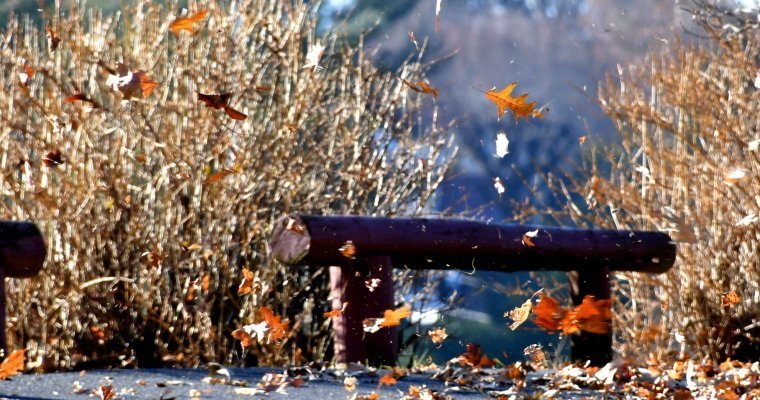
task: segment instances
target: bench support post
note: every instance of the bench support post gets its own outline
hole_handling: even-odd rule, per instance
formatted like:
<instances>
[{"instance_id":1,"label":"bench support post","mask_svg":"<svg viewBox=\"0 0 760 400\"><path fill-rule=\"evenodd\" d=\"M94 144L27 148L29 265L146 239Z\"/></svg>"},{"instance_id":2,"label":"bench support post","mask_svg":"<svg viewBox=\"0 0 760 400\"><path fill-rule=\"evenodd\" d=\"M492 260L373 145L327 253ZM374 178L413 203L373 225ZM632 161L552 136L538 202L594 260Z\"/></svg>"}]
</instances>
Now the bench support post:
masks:
<instances>
[{"instance_id":1,"label":"bench support post","mask_svg":"<svg viewBox=\"0 0 760 400\"><path fill-rule=\"evenodd\" d=\"M333 319L335 361L339 363L358 362L375 366L396 364L398 349L398 333L395 327L381 329L374 333L368 333L363 331L363 320L367 318L378 318L383 316L385 310L394 308L394 287L392 277L392 264L389 256L369 256L358 261L364 264L364 267L344 266L330 266L330 278L332 309L340 309L344 301L349 303L342 316ZM365 282L372 278L381 279L378 285L371 293Z\"/></svg>"},{"instance_id":2,"label":"bench support post","mask_svg":"<svg viewBox=\"0 0 760 400\"><path fill-rule=\"evenodd\" d=\"M0 324L2 324L0 327L0 349L2 349L3 358L8 356L6 329L5 320L6 322L6 302L5 279L5 271L2 265L0 265Z\"/></svg>"},{"instance_id":3,"label":"bench support post","mask_svg":"<svg viewBox=\"0 0 760 400\"><path fill-rule=\"evenodd\" d=\"M569 272L571 295L574 305L578 306L586 295L594 296L596 300L609 299L611 295L610 274L610 268L605 267ZM587 362L594 366L603 366L612 360L612 328L608 334L599 334L584 332L572 336L572 345L571 356L574 361Z\"/></svg>"}]
</instances>

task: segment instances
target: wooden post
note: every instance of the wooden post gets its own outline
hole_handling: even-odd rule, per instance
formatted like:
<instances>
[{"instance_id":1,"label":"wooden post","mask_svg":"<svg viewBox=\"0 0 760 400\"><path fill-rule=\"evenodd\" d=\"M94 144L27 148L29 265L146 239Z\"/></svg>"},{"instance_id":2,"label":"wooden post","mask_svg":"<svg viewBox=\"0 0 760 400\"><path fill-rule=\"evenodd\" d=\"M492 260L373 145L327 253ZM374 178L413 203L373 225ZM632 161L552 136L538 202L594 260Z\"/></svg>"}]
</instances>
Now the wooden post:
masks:
<instances>
[{"instance_id":1,"label":"wooden post","mask_svg":"<svg viewBox=\"0 0 760 400\"><path fill-rule=\"evenodd\" d=\"M358 362L369 365L395 365L398 351L396 327L382 329L374 333L363 332L363 319L383 317L384 310L393 308L394 291L392 277L392 267L390 257L384 256L369 256L360 260L360 269L349 266L336 266L330 267L331 296L333 309L340 309L344 301L349 303L342 316L333 319L335 361L339 363ZM366 282L372 278L380 280L378 286L370 291Z\"/></svg>"},{"instance_id":2,"label":"wooden post","mask_svg":"<svg viewBox=\"0 0 760 400\"><path fill-rule=\"evenodd\" d=\"M3 358L7 357L8 354L5 319L6 321L6 306L5 283L5 271L1 264L0 266L0 323L2 323L2 326L0 326L0 348L3 354Z\"/></svg>"},{"instance_id":3,"label":"wooden post","mask_svg":"<svg viewBox=\"0 0 760 400\"><path fill-rule=\"evenodd\" d=\"M582 331L572 336L572 343L571 356L572 360L584 363L589 361L591 366L603 366L612 360L612 325L608 334L597 334ZM611 299L610 271L609 267L592 270L583 270L569 273L572 300L577 307L586 295L592 295L596 300Z\"/></svg>"}]
</instances>

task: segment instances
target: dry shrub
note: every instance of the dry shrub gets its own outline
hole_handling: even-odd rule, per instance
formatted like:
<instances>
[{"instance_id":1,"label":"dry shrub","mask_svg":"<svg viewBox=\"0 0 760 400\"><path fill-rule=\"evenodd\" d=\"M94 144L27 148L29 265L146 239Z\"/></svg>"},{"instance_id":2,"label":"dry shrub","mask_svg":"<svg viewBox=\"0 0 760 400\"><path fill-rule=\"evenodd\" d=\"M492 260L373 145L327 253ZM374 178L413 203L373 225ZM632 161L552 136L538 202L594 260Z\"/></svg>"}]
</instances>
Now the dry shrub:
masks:
<instances>
[{"instance_id":1,"label":"dry shrub","mask_svg":"<svg viewBox=\"0 0 760 400\"><path fill-rule=\"evenodd\" d=\"M386 215L419 213L425 208L448 167L448 158L454 151L448 129L439 125L435 108L430 122L423 123L421 108L433 100L407 91L395 74L418 80L427 68L414 58L394 73L373 68L361 44L350 45L330 36L316 37L317 5L299 0L192 4L191 10L207 9L210 17L198 24L198 33L173 35L167 28L180 9L143 2L108 17L74 4L71 12L46 18L61 40L59 48L51 53L44 32L27 18L12 23L1 38L0 155L2 203L0 219L31 220L40 226L50 250L40 278L9 282L9 346L26 347L33 366L48 369L98 366L179 364L190 366L209 361L232 362L240 361L240 345L229 336L231 331L253 320L262 304L291 321L285 342L254 345L248 361L269 365L321 359L329 355L329 324L321 314L328 309L325 269L284 267L270 259L265 240L273 222L286 212ZM106 68L120 62L145 73L160 84L148 98L123 102L123 96L106 85ZM239 123L197 101L196 93L233 92L231 105L249 116ZM326 46L321 69L303 68L309 44L319 42ZM243 266L251 269L258 280L251 295L237 295ZM61 151L64 164L47 168L41 160L55 149ZM37 70L25 90L17 73L26 63ZM90 111L85 102L64 103L65 97L81 92L99 106Z\"/></svg>"},{"instance_id":2,"label":"dry shrub","mask_svg":"<svg viewBox=\"0 0 760 400\"><path fill-rule=\"evenodd\" d=\"M615 282L617 292L615 329L618 334L618 347L623 356L641 359L663 359L672 356L757 359L760 355L760 225L751 215L760 215L760 153L749 143L760 139L760 89L754 83L758 73L758 39L753 34L723 38L715 33L703 46L683 44L679 39L663 54L651 56L640 64L619 69L619 76L608 80L600 89L599 98L603 110L615 122L620 138L619 145L599 147L589 151L583 164L573 173L544 175L560 207L544 210L556 220L581 226L667 231L678 243L677 263L668 273L658 276L635 273L618 273ZM737 305L723 305L724 294L734 291L741 300ZM521 208L522 217L544 212L537 206ZM747 176L735 182L729 175L738 168ZM738 222L749 216L747 225Z\"/></svg>"}]
</instances>

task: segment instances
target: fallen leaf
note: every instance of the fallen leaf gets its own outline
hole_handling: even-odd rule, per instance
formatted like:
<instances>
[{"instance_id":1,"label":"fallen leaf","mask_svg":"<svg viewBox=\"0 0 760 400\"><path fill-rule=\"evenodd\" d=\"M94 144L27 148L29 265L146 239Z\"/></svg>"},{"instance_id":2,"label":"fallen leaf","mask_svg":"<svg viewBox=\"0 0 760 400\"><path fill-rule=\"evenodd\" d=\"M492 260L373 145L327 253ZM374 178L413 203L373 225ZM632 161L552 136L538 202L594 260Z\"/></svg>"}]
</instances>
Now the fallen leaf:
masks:
<instances>
[{"instance_id":1,"label":"fallen leaf","mask_svg":"<svg viewBox=\"0 0 760 400\"><path fill-rule=\"evenodd\" d=\"M108 386L104 385L102 385L93 393L101 399L99 400L109 400L113 399L116 393L115 392L113 386L109 385Z\"/></svg>"},{"instance_id":2,"label":"fallen leaf","mask_svg":"<svg viewBox=\"0 0 760 400\"><path fill-rule=\"evenodd\" d=\"M26 349L17 349L10 354L0 365L0 380L5 380L8 378L16 375L24 369L24 363L26 359L25 354Z\"/></svg>"},{"instance_id":3,"label":"fallen leaf","mask_svg":"<svg viewBox=\"0 0 760 400\"><path fill-rule=\"evenodd\" d=\"M562 308L557 300L543 293L539 293L539 301L533 308L533 312L536 317L533 321L535 324L545 329L550 333L553 333L559 329L560 323L565 317L567 313L566 309Z\"/></svg>"},{"instance_id":4,"label":"fallen leaf","mask_svg":"<svg viewBox=\"0 0 760 400\"><path fill-rule=\"evenodd\" d=\"M200 10L189 17L180 17L176 19L170 24L169 29L177 36L181 30L185 30L195 34L196 32L195 24L203 20L208 14L206 10Z\"/></svg>"},{"instance_id":5,"label":"fallen leaf","mask_svg":"<svg viewBox=\"0 0 760 400\"><path fill-rule=\"evenodd\" d=\"M437 100L439 93L438 89L429 86L426 82L422 81L416 82L418 83L413 83L402 78L400 78L403 83L408 87L414 91L420 93L425 93L432 94L435 100Z\"/></svg>"},{"instance_id":6,"label":"fallen leaf","mask_svg":"<svg viewBox=\"0 0 760 400\"><path fill-rule=\"evenodd\" d=\"M400 325L400 319L408 318L411 314L411 309L408 305L402 307L395 310L385 310L383 318L384 321L380 323L380 326L385 327L397 326Z\"/></svg>"},{"instance_id":7,"label":"fallen leaf","mask_svg":"<svg viewBox=\"0 0 760 400\"><path fill-rule=\"evenodd\" d=\"M341 309L329 311L324 313L323 315L330 318L337 317L341 315L342 315L346 308L349 304L349 302L344 302Z\"/></svg>"},{"instance_id":8,"label":"fallen leaf","mask_svg":"<svg viewBox=\"0 0 760 400\"><path fill-rule=\"evenodd\" d=\"M319 66L319 62L323 54L325 48L321 43L310 44L306 57L306 63L303 68L312 68L313 72L315 70L323 69Z\"/></svg>"},{"instance_id":9,"label":"fallen leaf","mask_svg":"<svg viewBox=\"0 0 760 400\"><path fill-rule=\"evenodd\" d=\"M741 299L738 294L734 291L731 291L727 293L722 297L722 305L725 307L733 306L741 303Z\"/></svg>"},{"instance_id":10,"label":"fallen leaf","mask_svg":"<svg viewBox=\"0 0 760 400\"><path fill-rule=\"evenodd\" d=\"M46 25L46 34L50 51L51 52L55 51L58 47L60 43L61 39L57 36L56 32L52 29L50 25Z\"/></svg>"},{"instance_id":11,"label":"fallen leaf","mask_svg":"<svg viewBox=\"0 0 760 400\"><path fill-rule=\"evenodd\" d=\"M545 354L543 351L541 346L536 344L532 344L524 349L524 354L527 359L532 362L537 363L541 363L546 360Z\"/></svg>"},{"instance_id":12,"label":"fallen leaf","mask_svg":"<svg viewBox=\"0 0 760 400\"><path fill-rule=\"evenodd\" d=\"M508 149L509 141L505 132L498 132L496 140L496 157L502 158L509 153Z\"/></svg>"},{"instance_id":13,"label":"fallen leaf","mask_svg":"<svg viewBox=\"0 0 760 400\"><path fill-rule=\"evenodd\" d=\"M347 376L344 380L343 385L344 383L344 389L347 391L351 392L356 390L357 388L358 380L356 377L352 376Z\"/></svg>"},{"instance_id":14,"label":"fallen leaf","mask_svg":"<svg viewBox=\"0 0 760 400\"><path fill-rule=\"evenodd\" d=\"M446 332L446 328L435 328L435 329L428 331L428 335L430 336L433 343L437 345L441 344L448 336Z\"/></svg>"},{"instance_id":15,"label":"fallen leaf","mask_svg":"<svg viewBox=\"0 0 760 400\"><path fill-rule=\"evenodd\" d=\"M507 109L510 109L513 113L516 122L521 116L527 121L529 116L536 118L540 118L544 116L539 110L535 110L536 102L524 103L528 95L524 94L516 98L510 97L511 93L518 83L514 82L498 92L494 89L489 90L486 94L487 99L497 105L499 120Z\"/></svg>"},{"instance_id":16,"label":"fallen leaf","mask_svg":"<svg viewBox=\"0 0 760 400\"><path fill-rule=\"evenodd\" d=\"M351 240L347 240L344 244L344 245L339 248L339 250L344 257L349 258L351 259L355 257L357 251L355 246Z\"/></svg>"},{"instance_id":17,"label":"fallen leaf","mask_svg":"<svg viewBox=\"0 0 760 400\"><path fill-rule=\"evenodd\" d=\"M515 308L507 313L503 314L506 318L507 316L514 321L510 326L509 326L511 330L514 330L527 320L530 315L532 307L532 300L528 299L520 306Z\"/></svg>"},{"instance_id":18,"label":"fallen leaf","mask_svg":"<svg viewBox=\"0 0 760 400\"><path fill-rule=\"evenodd\" d=\"M389 374L382 376L379 380L378 388L383 385L391 386L397 384L397 380L391 375L393 374Z\"/></svg>"}]
</instances>

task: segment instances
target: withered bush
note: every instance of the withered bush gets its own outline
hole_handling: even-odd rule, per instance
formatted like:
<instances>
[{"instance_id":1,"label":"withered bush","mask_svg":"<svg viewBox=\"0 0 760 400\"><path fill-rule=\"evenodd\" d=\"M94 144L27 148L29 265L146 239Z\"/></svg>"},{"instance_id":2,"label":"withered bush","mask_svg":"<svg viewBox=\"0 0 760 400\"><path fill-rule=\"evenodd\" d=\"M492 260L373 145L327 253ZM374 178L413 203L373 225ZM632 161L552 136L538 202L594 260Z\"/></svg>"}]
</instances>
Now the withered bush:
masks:
<instances>
[{"instance_id":1,"label":"withered bush","mask_svg":"<svg viewBox=\"0 0 760 400\"><path fill-rule=\"evenodd\" d=\"M396 75L418 80L426 70L418 55L395 72L374 69L361 43L351 46L332 36L316 36L317 6L311 1L259 1L191 3L191 10L208 9L208 17L196 24L197 32L170 33L169 24L182 10L143 2L110 16L81 8L80 2L44 18L61 41L53 52L43 29L28 18L13 21L1 37L0 166L2 170L0 218L37 222L50 250L40 278L9 281L9 347L27 347L31 366L44 370L96 366L192 364L240 361L240 347L229 332L251 321L262 304L290 321L290 332L285 342L254 345L249 362L271 365L329 358L329 324L321 314L329 308L326 270L286 268L270 259L265 240L273 222L285 212L385 215L421 213L445 173L454 150L447 127L440 125L434 107L425 124L420 109L433 100L407 91ZM126 101L121 93L106 85L107 71L121 62L133 71L141 69L159 85L149 96ZM230 105L249 116L238 122L198 101L195 93L233 93ZM303 68L308 48L316 42L326 45L321 69ZM253 271L256 281L251 295L237 295L244 267ZM63 164L46 166L42 160L60 150ZM25 87L19 74L27 65L36 71ZM67 97L80 93L93 101L64 102Z\"/></svg>"},{"instance_id":2,"label":"withered bush","mask_svg":"<svg viewBox=\"0 0 760 400\"><path fill-rule=\"evenodd\" d=\"M620 140L589 150L578 170L562 175L545 175L559 206L544 210L558 221L585 226L668 231L678 244L676 265L667 273L659 276L635 273L618 273L615 282L617 294L615 327L620 355L646 361L688 356L718 360L730 357L756 360L760 353L760 222L760 152L757 148L760 129L760 85L757 81L759 52L756 33L726 37L713 30L709 40L700 44L686 44L678 40L666 51L650 56L639 64L619 69L619 76L610 78L600 87L599 98L603 110L616 124ZM541 212L540 207L522 208L522 217ZM731 304L726 295L733 292L739 296L739 304Z\"/></svg>"}]
</instances>

